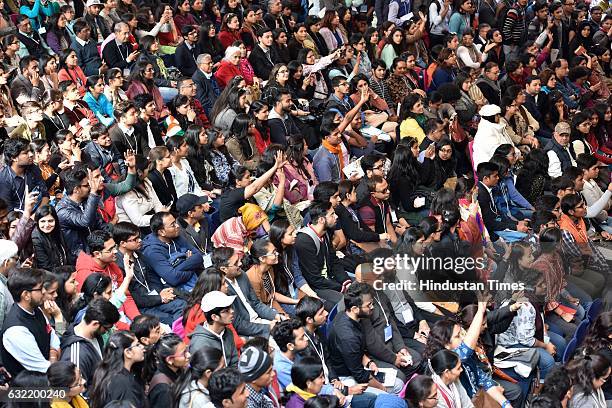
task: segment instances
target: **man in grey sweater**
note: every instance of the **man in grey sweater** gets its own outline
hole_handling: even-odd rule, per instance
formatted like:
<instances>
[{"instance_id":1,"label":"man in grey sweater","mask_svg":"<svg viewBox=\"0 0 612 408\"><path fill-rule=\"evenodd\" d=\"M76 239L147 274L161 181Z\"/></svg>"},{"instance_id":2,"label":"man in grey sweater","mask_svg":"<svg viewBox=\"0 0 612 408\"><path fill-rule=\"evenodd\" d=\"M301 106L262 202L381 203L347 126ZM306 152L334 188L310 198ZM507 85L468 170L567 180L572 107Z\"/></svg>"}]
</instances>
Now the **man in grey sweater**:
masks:
<instances>
[{"instance_id":1,"label":"man in grey sweater","mask_svg":"<svg viewBox=\"0 0 612 408\"><path fill-rule=\"evenodd\" d=\"M202 298L201 309L206 318L206 322L201 325L196 327L191 336L189 352L193 354L202 348L207 347L221 350L227 367L238 367L238 352L234 340L232 331L227 327L233 322L234 312L231 306L237 296L229 296L220 291L211 291Z\"/></svg>"}]
</instances>

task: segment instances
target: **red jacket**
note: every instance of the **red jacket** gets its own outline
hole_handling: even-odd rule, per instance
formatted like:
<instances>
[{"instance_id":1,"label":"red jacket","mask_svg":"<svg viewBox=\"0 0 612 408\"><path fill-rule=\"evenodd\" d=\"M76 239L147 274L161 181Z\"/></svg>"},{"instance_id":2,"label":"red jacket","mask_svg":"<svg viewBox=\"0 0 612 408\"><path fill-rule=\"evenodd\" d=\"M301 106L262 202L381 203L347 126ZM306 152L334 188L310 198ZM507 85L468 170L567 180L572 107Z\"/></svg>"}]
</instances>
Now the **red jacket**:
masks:
<instances>
[{"instance_id":1,"label":"red jacket","mask_svg":"<svg viewBox=\"0 0 612 408\"><path fill-rule=\"evenodd\" d=\"M76 262L76 270L77 272L76 279L78 283L78 290L81 291L83 283L89 275L95 272L101 273L111 278L113 290L117 289L123 283L123 272L116 263L112 263L103 268L100 267L95 261L92 256L82 251L80 252ZM127 299L119 310L124 312L127 317L132 320L137 316L141 314L138 309L128 289L126 292Z\"/></svg>"},{"instance_id":2,"label":"red jacket","mask_svg":"<svg viewBox=\"0 0 612 408\"><path fill-rule=\"evenodd\" d=\"M241 76L241 73L239 67L234 65L226 60L222 60L218 69L214 75L220 88L225 88L232 78L237 76Z\"/></svg>"},{"instance_id":3,"label":"red jacket","mask_svg":"<svg viewBox=\"0 0 612 408\"><path fill-rule=\"evenodd\" d=\"M239 32L235 32L223 30L221 30L218 35L218 38L224 48L228 48L229 47L236 41L241 41L240 33Z\"/></svg>"}]
</instances>

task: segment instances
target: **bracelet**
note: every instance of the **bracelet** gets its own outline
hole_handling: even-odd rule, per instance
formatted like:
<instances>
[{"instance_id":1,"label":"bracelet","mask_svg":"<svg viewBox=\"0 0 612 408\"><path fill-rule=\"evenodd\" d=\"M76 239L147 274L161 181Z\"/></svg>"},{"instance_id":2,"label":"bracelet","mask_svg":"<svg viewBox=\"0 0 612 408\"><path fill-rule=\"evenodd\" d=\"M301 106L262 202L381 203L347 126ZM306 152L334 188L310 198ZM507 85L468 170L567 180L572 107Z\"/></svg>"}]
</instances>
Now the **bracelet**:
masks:
<instances>
[{"instance_id":1,"label":"bracelet","mask_svg":"<svg viewBox=\"0 0 612 408\"><path fill-rule=\"evenodd\" d=\"M505 408L510 405L510 401L508 400L506 400L502 402L501 407L501 408Z\"/></svg>"}]
</instances>

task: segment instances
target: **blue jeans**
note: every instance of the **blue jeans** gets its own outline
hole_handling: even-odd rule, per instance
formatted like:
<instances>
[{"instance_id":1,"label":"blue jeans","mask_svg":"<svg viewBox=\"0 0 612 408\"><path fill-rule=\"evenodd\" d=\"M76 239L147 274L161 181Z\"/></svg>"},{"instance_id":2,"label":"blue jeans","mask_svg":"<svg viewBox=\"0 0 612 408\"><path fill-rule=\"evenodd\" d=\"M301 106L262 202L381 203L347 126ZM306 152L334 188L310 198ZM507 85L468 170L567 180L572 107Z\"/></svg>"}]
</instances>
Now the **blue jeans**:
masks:
<instances>
[{"instance_id":1,"label":"blue jeans","mask_svg":"<svg viewBox=\"0 0 612 408\"><path fill-rule=\"evenodd\" d=\"M589 294L574 283L567 279L567 284L565 288L572 296L579 299L581 305L586 305L592 303L592 298Z\"/></svg>"},{"instance_id":2,"label":"blue jeans","mask_svg":"<svg viewBox=\"0 0 612 408\"><path fill-rule=\"evenodd\" d=\"M548 334L550 341L556 348L555 361L561 362L564 353L567 345L567 343L564 338L560 335L556 333L549 330L547 334Z\"/></svg>"},{"instance_id":3,"label":"blue jeans","mask_svg":"<svg viewBox=\"0 0 612 408\"><path fill-rule=\"evenodd\" d=\"M542 379L545 378L548 373L555 365L555 361L552 355L548 353L545 349L538 347L533 346L533 347L521 344L517 344L509 347L510 348L535 348L538 352L539 355L538 366L540 370L540 375Z\"/></svg>"},{"instance_id":4,"label":"blue jeans","mask_svg":"<svg viewBox=\"0 0 612 408\"><path fill-rule=\"evenodd\" d=\"M186 306L186 302L184 300L176 298L173 301L150 308L140 308L140 313L145 314L152 315L158 317L162 323L172 326L173 322L179 318L183 315L183 311Z\"/></svg>"}]
</instances>

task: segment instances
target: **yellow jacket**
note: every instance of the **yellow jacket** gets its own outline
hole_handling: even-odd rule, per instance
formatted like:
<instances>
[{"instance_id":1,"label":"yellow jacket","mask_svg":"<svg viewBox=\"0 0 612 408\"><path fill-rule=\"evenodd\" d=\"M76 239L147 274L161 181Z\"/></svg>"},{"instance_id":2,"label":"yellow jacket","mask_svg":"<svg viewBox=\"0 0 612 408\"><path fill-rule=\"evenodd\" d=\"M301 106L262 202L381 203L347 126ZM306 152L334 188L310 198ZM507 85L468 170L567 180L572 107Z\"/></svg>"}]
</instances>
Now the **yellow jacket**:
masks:
<instances>
[{"instance_id":1,"label":"yellow jacket","mask_svg":"<svg viewBox=\"0 0 612 408\"><path fill-rule=\"evenodd\" d=\"M416 119L412 118L408 118L401 122L400 129L400 138L409 137L414 137L417 141L419 145L422 142L426 136L423 130L418 123Z\"/></svg>"},{"instance_id":2,"label":"yellow jacket","mask_svg":"<svg viewBox=\"0 0 612 408\"><path fill-rule=\"evenodd\" d=\"M78 396L73 397L70 402L63 400L54 400L51 404L51 408L89 408L88 404L80 395L76 395Z\"/></svg>"}]
</instances>

